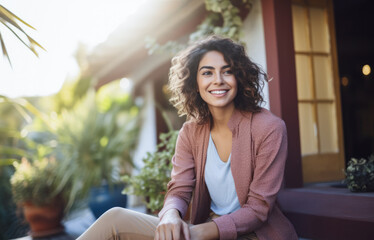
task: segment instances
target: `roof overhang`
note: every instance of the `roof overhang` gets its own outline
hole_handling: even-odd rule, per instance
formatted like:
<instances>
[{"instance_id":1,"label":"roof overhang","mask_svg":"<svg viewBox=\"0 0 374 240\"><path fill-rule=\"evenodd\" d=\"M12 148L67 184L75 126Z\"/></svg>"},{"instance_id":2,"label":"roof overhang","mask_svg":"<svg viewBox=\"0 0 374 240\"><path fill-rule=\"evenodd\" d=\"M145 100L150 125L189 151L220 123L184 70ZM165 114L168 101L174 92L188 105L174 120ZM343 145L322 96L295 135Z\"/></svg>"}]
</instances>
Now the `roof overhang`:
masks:
<instances>
[{"instance_id":1,"label":"roof overhang","mask_svg":"<svg viewBox=\"0 0 374 240\"><path fill-rule=\"evenodd\" d=\"M107 41L97 46L88 57L88 70L86 73L92 77L95 82L95 86L99 87L111 81L125 77L132 79L136 85L149 78L154 78L170 66L170 60L171 56L167 54L155 54L149 57L145 44L145 40L147 36L155 38L161 43L171 40L176 40L181 39L195 29L197 25L201 23L206 14L205 6L203 0L181 0L177 1L161 0L156 1L149 1L149 4L138 14L128 21L124 23L108 37Z\"/></svg>"}]
</instances>

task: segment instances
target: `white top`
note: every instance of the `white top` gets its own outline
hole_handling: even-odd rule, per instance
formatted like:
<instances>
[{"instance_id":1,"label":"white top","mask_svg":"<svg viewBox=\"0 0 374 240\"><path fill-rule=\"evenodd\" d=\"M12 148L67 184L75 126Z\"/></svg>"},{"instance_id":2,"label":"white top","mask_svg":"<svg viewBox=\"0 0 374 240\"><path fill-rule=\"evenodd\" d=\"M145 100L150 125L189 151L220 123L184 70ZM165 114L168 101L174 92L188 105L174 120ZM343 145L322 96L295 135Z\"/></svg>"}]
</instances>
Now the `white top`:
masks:
<instances>
[{"instance_id":1,"label":"white top","mask_svg":"<svg viewBox=\"0 0 374 240\"><path fill-rule=\"evenodd\" d=\"M211 199L211 209L215 214L222 215L228 214L234 212L240 208L240 204L236 192L234 180L231 171L231 153L227 162L223 162L220 158L218 152L212 139L211 134L209 138L209 143L207 151L207 158L205 168L205 180Z\"/></svg>"}]
</instances>

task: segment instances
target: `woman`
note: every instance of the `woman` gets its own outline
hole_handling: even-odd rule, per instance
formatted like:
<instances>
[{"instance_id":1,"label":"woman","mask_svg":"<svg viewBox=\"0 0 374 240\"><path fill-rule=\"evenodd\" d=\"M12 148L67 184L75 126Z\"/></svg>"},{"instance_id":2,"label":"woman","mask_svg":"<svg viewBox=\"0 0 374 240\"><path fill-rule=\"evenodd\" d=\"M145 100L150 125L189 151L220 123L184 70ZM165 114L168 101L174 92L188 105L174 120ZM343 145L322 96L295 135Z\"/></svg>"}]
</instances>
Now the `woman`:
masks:
<instances>
[{"instance_id":1,"label":"woman","mask_svg":"<svg viewBox=\"0 0 374 240\"><path fill-rule=\"evenodd\" d=\"M178 137L175 154L172 160L173 165L172 176L165 199L164 206L158 218L118 208L108 210L80 239L92 239L99 232L104 234L107 240L111 234L126 239L277 239L291 240L298 239L291 223L284 217L276 203L277 194L282 186L284 169L287 152L287 136L284 122L259 106L263 100L261 96L262 78L266 76L247 56L243 47L229 39L213 36L195 44L173 59L169 77L169 88L172 94L171 100L180 115L187 115L189 120L183 125ZM188 225L183 219L190 204L190 223Z\"/></svg>"}]
</instances>

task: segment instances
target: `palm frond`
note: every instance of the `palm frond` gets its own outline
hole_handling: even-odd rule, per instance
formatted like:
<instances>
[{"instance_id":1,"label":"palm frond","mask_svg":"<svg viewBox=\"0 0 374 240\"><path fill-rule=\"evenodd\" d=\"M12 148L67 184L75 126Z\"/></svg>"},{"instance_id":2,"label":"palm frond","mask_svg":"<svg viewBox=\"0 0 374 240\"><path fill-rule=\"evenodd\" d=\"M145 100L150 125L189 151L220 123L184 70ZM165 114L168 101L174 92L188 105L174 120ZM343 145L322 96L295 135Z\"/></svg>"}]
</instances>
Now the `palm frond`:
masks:
<instances>
[{"instance_id":1,"label":"palm frond","mask_svg":"<svg viewBox=\"0 0 374 240\"><path fill-rule=\"evenodd\" d=\"M37 53L36 47L41 48L39 49L45 50L41 45L26 33L22 27L26 26L27 27L32 29L34 30L36 29L26 22L10 11L0 4L0 23L1 23L7 28L31 51L37 56L38 56L38 51ZM5 56L8 60L11 65L9 54L5 46L5 43L0 32L0 41L2 49L3 56ZM28 42L22 39L20 35L14 31L14 28L18 30L27 38Z\"/></svg>"},{"instance_id":2,"label":"palm frond","mask_svg":"<svg viewBox=\"0 0 374 240\"><path fill-rule=\"evenodd\" d=\"M12 66L7 50L3 39L1 33L0 34L0 41L2 49L3 55L7 58L10 65Z\"/></svg>"},{"instance_id":3,"label":"palm frond","mask_svg":"<svg viewBox=\"0 0 374 240\"><path fill-rule=\"evenodd\" d=\"M16 19L28 27L33 29L36 30L35 28L30 25L26 22L24 21L16 15L9 10L4 7L5 6L0 5L0 9L2 9L6 10L4 12L8 13L11 17ZM1 10L0 11L1 13Z\"/></svg>"}]
</instances>

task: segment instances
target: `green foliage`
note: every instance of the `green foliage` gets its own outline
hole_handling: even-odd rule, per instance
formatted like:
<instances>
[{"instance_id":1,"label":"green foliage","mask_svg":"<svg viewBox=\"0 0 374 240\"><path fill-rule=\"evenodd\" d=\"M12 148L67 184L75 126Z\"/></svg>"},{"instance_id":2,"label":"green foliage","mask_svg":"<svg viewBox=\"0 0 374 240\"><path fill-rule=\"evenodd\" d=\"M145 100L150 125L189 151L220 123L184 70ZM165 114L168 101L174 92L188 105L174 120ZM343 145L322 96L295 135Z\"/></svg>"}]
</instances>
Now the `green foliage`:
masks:
<instances>
[{"instance_id":1,"label":"green foliage","mask_svg":"<svg viewBox=\"0 0 374 240\"><path fill-rule=\"evenodd\" d=\"M11 179L13 197L16 203L21 204L26 202L30 202L36 205L41 206L51 204L57 196L65 205L68 201L72 182L68 181L63 187L59 187L62 176L56 175L56 170L59 166L59 162L53 157L45 157L43 158L38 158L30 161L25 158L23 158L21 162L14 162L15 172ZM60 189L57 192L56 189Z\"/></svg>"},{"instance_id":2,"label":"green foliage","mask_svg":"<svg viewBox=\"0 0 374 240\"><path fill-rule=\"evenodd\" d=\"M82 98L87 94L91 88L91 84L93 84L92 79L89 77L84 77L80 76L80 77L74 80L70 81L65 81L62 87L58 93L53 96L53 107L56 112L60 114L64 109L67 110L74 108L75 104L79 103Z\"/></svg>"},{"instance_id":3,"label":"green foliage","mask_svg":"<svg viewBox=\"0 0 374 240\"><path fill-rule=\"evenodd\" d=\"M196 31L190 35L190 40L194 41L211 34L215 34L228 37L234 40L239 41L242 34L241 31L242 24L242 20L239 15L239 9L232 4L230 0L223 0L219 1L213 0L205 0L206 9L211 12L203 22L203 23L199 25ZM248 9L250 5L248 0L241 0ZM223 23L221 26L219 23L222 18Z\"/></svg>"},{"instance_id":4,"label":"green foliage","mask_svg":"<svg viewBox=\"0 0 374 240\"><path fill-rule=\"evenodd\" d=\"M207 16L194 32L189 35L189 42L194 42L212 34L228 37L238 42L242 36L242 27L243 21L239 15L239 11L238 7L234 6L231 0L205 0L205 5L208 12ZM163 45L158 44L156 39L149 37L145 39L147 49L150 55L154 53L167 52L174 55L181 50L186 48L186 45L173 41L169 41ZM252 4L247 0L241 0L243 7L249 9Z\"/></svg>"},{"instance_id":5,"label":"green foliage","mask_svg":"<svg viewBox=\"0 0 374 240\"><path fill-rule=\"evenodd\" d=\"M72 203L78 199L78 194L74 196L74 199L71 199L71 192L73 184L73 179L68 179L63 181L64 176L58 173L63 160L55 144L51 144L45 134L38 132L27 132L24 128L25 136L17 136L20 142L22 142L24 150L16 147L12 148L9 148L9 153L18 157L22 157L22 162L18 161L15 157L13 164L15 171L10 180L12 188L12 196L14 201L20 205L25 202L31 202L36 205L44 205L49 204L57 197L64 205L66 213L70 210L73 205ZM24 157L27 156L29 160Z\"/></svg>"},{"instance_id":6,"label":"green foliage","mask_svg":"<svg viewBox=\"0 0 374 240\"><path fill-rule=\"evenodd\" d=\"M11 189L10 178L14 172L13 162L18 161L24 156L30 157L33 153L27 149L28 141L23 130L22 129L31 119L27 110L22 106L3 96L0 96L0 230L0 239L11 239L24 236L28 232L28 227L25 223L21 215L16 213L16 204L14 203Z\"/></svg>"},{"instance_id":7,"label":"green foliage","mask_svg":"<svg viewBox=\"0 0 374 240\"><path fill-rule=\"evenodd\" d=\"M1 240L18 238L22 237L26 235L29 228L20 214L17 214L16 210L16 204L14 203L9 179L14 174L14 169L12 165L8 166L4 166L0 167L0 229L3 231L0 231L0 238Z\"/></svg>"},{"instance_id":8,"label":"green foliage","mask_svg":"<svg viewBox=\"0 0 374 240\"><path fill-rule=\"evenodd\" d=\"M0 99L1 107L12 107L12 112L17 114L12 116L21 116L22 118L14 128L5 120L4 127L0 128L0 132L4 134L4 138L0 143L0 165L8 165L13 163L15 168L15 172L12 177L12 192L13 200L20 204L25 201L29 201L39 205L49 203L51 199L57 196L66 204L66 212L70 209L74 200L78 199L77 195L69 201L71 195L72 183L70 179L63 181L63 175L58 173L62 159L53 160L49 160L47 165L45 157L52 157L52 153L57 156L60 151L56 148L57 142L50 141L49 137L52 136L53 128L51 124L53 122L51 118L36 107L29 101L23 98L15 99L11 99L1 96ZM36 125L44 126L45 132L39 132L32 128ZM21 158L25 159L19 164ZM26 160L27 157L30 161Z\"/></svg>"},{"instance_id":9,"label":"green foliage","mask_svg":"<svg viewBox=\"0 0 374 240\"><path fill-rule=\"evenodd\" d=\"M143 160L144 166L138 175L132 177L128 176L124 176L122 179L127 185L123 192L126 193L144 197L147 208L153 211L157 211L162 208L165 194L167 190L167 184L170 180L172 165L171 160L175 152L175 148L178 132L179 131L172 131L160 135L160 142L157 147L157 150L153 153L148 152L146 156Z\"/></svg>"},{"instance_id":10,"label":"green foliage","mask_svg":"<svg viewBox=\"0 0 374 240\"><path fill-rule=\"evenodd\" d=\"M8 131L8 135L24 144L24 149L17 146L9 146L0 144L0 163L7 164L26 156L32 160L28 166L25 162L22 166L27 166L35 172L40 169L40 165L33 166L41 159L52 154L56 157L54 171L40 171L40 177L51 179L52 174L58 182L37 180L46 184L35 187L45 194L32 194L26 189L22 190L19 186L12 192L16 194L21 192L17 199L24 199L28 196L43 198L68 193L66 209L70 209L76 201L85 198L92 186L100 185L104 181L110 185L120 181L120 176L130 171L132 167L132 160L131 155L137 141L139 126L138 108L132 102L129 95L124 94L118 95L106 93L102 94L92 91L71 109L63 109L60 114L53 112L49 115L44 114L25 99L12 99L0 98L4 102L8 102L19 107L19 112L29 119L30 124L20 130ZM34 174L32 178L23 178L25 188L30 183L34 187ZM48 147L49 151L42 151L43 147ZM33 113L34 117L28 116L29 112ZM53 192L46 191L53 188ZM25 168L19 167L19 171ZM22 196L28 192L29 195ZM49 183L54 185L45 185Z\"/></svg>"},{"instance_id":11,"label":"green foliage","mask_svg":"<svg viewBox=\"0 0 374 240\"><path fill-rule=\"evenodd\" d=\"M64 180L70 178L74 179L74 192L79 191L82 195L87 195L92 186L99 186L104 182L112 185L120 181L120 176L130 172L133 164L132 159L132 152L135 148L138 139L139 123L139 118L138 109L132 102L129 96L124 94L119 97L97 95L93 92L90 92L73 109L64 111L54 121L55 125L54 138L58 143L58 147L65 159L60 167L60 174L65 176Z\"/></svg>"},{"instance_id":12,"label":"green foliage","mask_svg":"<svg viewBox=\"0 0 374 240\"><path fill-rule=\"evenodd\" d=\"M349 189L353 192L365 192L374 191L374 154L367 158L369 159L361 158L360 160L353 158L349 161L346 172L346 181Z\"/></svg>"},{"instance_id":13,"label":"green foliage","mask_svg":"<svg viewBox=\"0 0 374 240\"><path fill-rule=\"evenodd\" d=\"M18 161L23 157L30 157L34 154L36 154L36 143L29 139L28 132L25 127L33 121L32 115L37 117L49 127L49 121L47 116L35 106L39 102L33 100L33 103L29 100L25 98L11 99L0 95L0 108L1 112L0 121L0 166L12 165L13 161Z\"/></svg>"}]
</instances>

